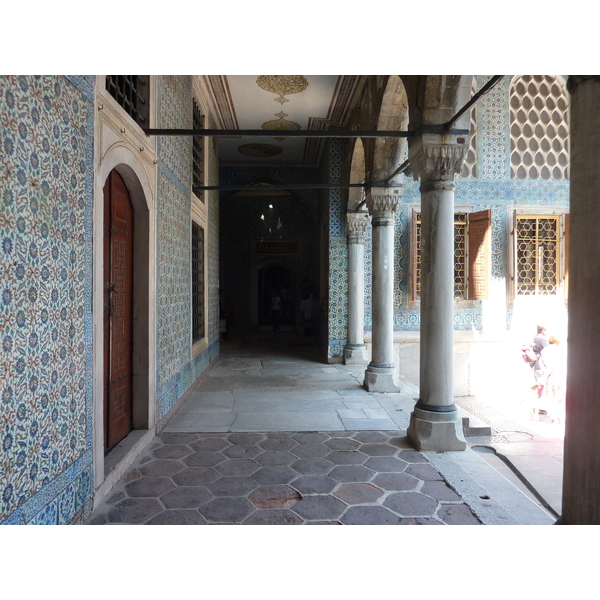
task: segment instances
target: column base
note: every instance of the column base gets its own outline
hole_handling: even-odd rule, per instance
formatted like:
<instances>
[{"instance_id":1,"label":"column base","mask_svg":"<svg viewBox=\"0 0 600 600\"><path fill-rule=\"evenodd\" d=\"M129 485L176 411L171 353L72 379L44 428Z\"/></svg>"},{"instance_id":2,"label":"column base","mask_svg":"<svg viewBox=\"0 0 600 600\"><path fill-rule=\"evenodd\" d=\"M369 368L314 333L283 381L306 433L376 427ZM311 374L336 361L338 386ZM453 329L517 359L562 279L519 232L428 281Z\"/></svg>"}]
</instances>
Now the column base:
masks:
<instances>
[{"instance_id":1,"label":"column base","mask_svg":"<svg viewBox=\"0 0 600 600\"><path fill-rule=\"evenodd\" d=\"M407 434L417 450L442 452L447 451L461 451L466 450L467 446L464 436L462 421L456 409L449 412L437 412L425 410L415 407L411 415Z\"/></svg>"},{"instance_id":2,"label":"column base","mask_svg":"<svg viewBox=\"0 0 600 600\"><path fill-rule=\"evenodd\" d=\"M347 344L344 349L344 364L349 365L363 365L367 362L364 354L365 348L365 344Z\"/></svg>"},{"instance_id":3,"label":"column base","mask_svg":"<svg viewBox=\"0 0 600 600\"><path fill-rule=\"evenodd\" d=\"M370 364L365 371L365 376L363 386L368 392L398 392L399 388L394 384L393 377L394 370L393 367L375 367Z\"/></svg>"}]
</instances>

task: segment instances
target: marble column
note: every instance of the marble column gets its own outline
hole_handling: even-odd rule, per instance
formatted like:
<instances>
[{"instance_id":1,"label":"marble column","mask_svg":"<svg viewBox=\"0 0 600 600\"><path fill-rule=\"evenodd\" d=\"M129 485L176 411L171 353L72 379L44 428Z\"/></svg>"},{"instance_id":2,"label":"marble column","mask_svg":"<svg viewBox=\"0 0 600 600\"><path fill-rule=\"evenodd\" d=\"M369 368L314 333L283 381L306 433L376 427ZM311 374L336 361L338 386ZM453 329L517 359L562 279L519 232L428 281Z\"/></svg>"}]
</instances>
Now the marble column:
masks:
<instances>
[{"instance_id":1,"label":"marble column","mask_svg":"<svg viewBox=\"0 0 600 600\"><path fill-rule=\"evenodd\" d=\"M597 440L600 427L600 370L597 365L600 354L600 312L597 305L600 292L600 237L597 232L600 221L600 203L597 198L600 184L600 76L569 76L567 85L570 93L570 205L569 242L568 343L562 515L559 522L569 525L600 525L600 445Z\"/></svg>"},{"instance_id":2,"label":"marble column","mask_svg":"<svg viewBox=\"0 0 600 600\"><path fill-rule=\"evenodd\" d=\"M409 153L413 174L421 180L421 273L420 344L420 396L411 416L407 434L418 450L446 451L467 449L459 413L453 400L454 304L454 174L459 172L468 146L449 143L439 135L425 134L413 141Z\"/></svg>"},{"instance_id":3,"label":"marble column","mask_svg":"<svg viewBox=\"0 0 600 600\"><path fill-rule=\"evenodd\" d=\"M364 235L369 222L369 217L367 213L356 212L347 214L346 222L348 235L348 324L347 343L344 349L344 364L364 364L366 361L364 352L365 348L364 339Z\"/></svg>"},{"instance_id":4,"label":"marble column","mask_svg":"<svg viewBox=\"0 0 600 600\"><path fill-rule=\"evenodd\" d=\"M371 392L393 392L398 390L393 381L394 367L393 329L394 243L394 213L401 200L402 187L392 188L372 188L367 197L367 205L372 218L372 347L371 360L365 372L364 388Z\"/></svg>"}]
</instances>

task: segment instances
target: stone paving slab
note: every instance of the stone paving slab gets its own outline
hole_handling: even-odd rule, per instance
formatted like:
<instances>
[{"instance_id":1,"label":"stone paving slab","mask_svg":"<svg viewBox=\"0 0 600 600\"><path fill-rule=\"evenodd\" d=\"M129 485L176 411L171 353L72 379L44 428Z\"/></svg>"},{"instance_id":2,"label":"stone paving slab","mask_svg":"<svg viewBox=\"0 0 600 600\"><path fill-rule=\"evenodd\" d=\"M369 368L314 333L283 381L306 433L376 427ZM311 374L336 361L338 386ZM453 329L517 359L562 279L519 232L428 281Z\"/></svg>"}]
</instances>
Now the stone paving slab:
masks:
<instances>
[{"instance_id":1,"label":"stone paving slab","mask_svg":"<svg viewBox=\"0 0 600 600\"><path fill-rule=\"evenodd\" d=\"M116 486L110 496L92 514L87 524L209 525L352 524L416 525L425 524L482 524L470 508L424 454L411 449L404 434L394 431L329 431L293 432L235 432L183 434L163 432L137 461Z\"/></svg>"}]
</instances>

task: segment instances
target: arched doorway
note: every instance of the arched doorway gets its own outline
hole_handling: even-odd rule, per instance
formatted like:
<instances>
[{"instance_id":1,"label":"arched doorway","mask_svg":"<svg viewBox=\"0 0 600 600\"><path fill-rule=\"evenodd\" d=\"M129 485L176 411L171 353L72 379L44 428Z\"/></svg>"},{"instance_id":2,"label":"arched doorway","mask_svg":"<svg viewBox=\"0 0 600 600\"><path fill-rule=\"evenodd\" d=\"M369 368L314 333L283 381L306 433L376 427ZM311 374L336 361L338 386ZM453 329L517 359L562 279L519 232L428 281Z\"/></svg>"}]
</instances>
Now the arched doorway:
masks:
<instances>
[{"instance_id":1,"label":"arched doorway","mask_svg":"<svg viewBox=\"0 0 600 600\"><path fill-rule=\"evenodd\" d=\"M294 270L282 264L270 264L263 267L258 270L258 285L257 289L258 297L258 305L259 309L258 320L259 328L271 325L271 318L270 314L272 293L275 289L281 300L281 314L279 324L286 329L295 329L295 309L297 304L295 291L296 285Z\"/></svg>"},{"instance_id":2,"label":"arched doorway","mask_svg":"<svg viewBox=\"0 0 600 600\"><path fill-rule=\"evenodd\" d=\"M133 430L133 261L134 247L134 210L124 181L114 169L109 175L104 186L104 219L103 223L104 237L103 249L104 253L104 275L103 279L104 305L104 449L106 454Z\"/></svg>"}]
</instances>

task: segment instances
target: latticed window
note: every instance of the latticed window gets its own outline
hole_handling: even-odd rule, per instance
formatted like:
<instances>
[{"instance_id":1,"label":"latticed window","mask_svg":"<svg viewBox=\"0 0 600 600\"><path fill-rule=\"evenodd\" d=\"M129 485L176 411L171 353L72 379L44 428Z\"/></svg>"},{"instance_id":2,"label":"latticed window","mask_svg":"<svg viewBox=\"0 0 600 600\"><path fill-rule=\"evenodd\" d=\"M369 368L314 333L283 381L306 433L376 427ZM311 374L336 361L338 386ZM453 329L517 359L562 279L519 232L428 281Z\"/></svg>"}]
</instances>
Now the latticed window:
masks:
<instances>
[{"instance_id":1,"label":"latticed window","mask_svg":"<svg viewBox=\"0 0 600 600\"><path fill-rule=\"evenodd\" d=\"M200 188L204 186L204 137L193 136L193 144L192 189L198 198L204 200L204 193ZM195 100L193 103L193 129L204 129L204 118Z\"/></svg>"},{"instance_id":2,"label":"latticed window","mask_svg":"<svg viewBox=\"0 0 600 600\"><path fill-rule=\"evenodd\" d=\"M559 244L560 238L560 216L550 215L517 215L515 225L516 247L516 263L517 295L552 295L556 294L559 282L560 250Z\"/></svg>"},{"instance_id":3,"label":"latticed window","mask_svg":"<svg viewBox=\"0 0 600 600\"><path fill-rule=\"evenodd\" d=\"M454 218L454 296L455 300L473 299L482 299L487 297L487 280L489 268L489 252L491 220L491 212L488 210L477 213L455 213ZM422 241L421 222L421 213L414 211L413 222L413 300L420 298L421 284L421 245Z\"/></svg>"},{"instance_id":4,"label":"latticed window","mask_svg":"<svg viewBox=\"0 0 600 600\"><path fill-rule=\"evenodd\" d=\"M564 87L556 77L546 76L518 76L512 82L510 96L511 178L526 179L561 180L569 178L568 100Z\"/></svg>"},{"instance_id":5,"label":"latticed window","mask_svg":"<svg viewBox=\"0 0 600 600\"><path fill-rule=\"evenodd\" d=\"M191 276L192 280L192 343L196 342L205 336L204 299L205 294L204 283L204 229L192 220Z\"/></svg>"},{"instance_id":6,"label":"latticed window","mask_svg":"<svg viewBox=\"0 0 600 600\"><path fill-rule=\"evenodd\" d=\"M110 75L106 77L106 89L126 112L142 127L148 127L149 111L149 76L131 75Z\"/></svg>"}]
</instances>

